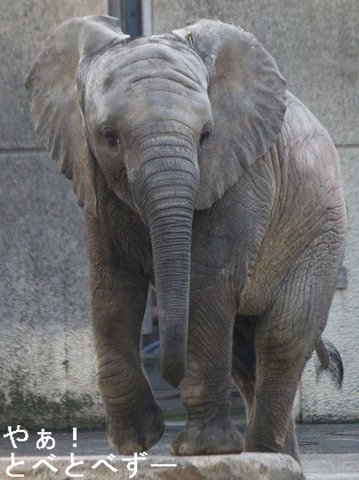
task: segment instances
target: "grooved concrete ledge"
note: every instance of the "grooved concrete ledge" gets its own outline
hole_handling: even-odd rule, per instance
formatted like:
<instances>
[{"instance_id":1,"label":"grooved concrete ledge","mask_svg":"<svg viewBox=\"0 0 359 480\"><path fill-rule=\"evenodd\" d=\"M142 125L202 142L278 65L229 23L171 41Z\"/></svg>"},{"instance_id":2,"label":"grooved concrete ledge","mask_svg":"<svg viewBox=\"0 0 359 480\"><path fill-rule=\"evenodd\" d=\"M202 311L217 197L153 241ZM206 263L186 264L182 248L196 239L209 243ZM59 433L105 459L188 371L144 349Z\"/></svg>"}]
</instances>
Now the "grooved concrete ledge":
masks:
<instances>
[{"instance_id":1,"label":"grooved concrete ledge","mask_svg":"<svg viewBox=\"0 0 359 480\"><path fill-rule=\"evenodd\" d=\"M113 459L105 456L75 457L72 463L83 462L66 471L71 464L71 457L58 457L54 460L45 457L22 457L16 458L16 462L23 461L24 463L10 470L10 474L23 474L27 480L36 480L40 479L53 480L64 480L75 476L93 480L127 479L131 476L137 480L220 480L305 480L300 465L287 455L271 454L244 453L239 455L225 455L186 457L177 457L157 455L150 455L143 457L138 456L137 471L127 469L127 465L134 467L127 462L121 460L132 457L120 455ZM6 470L11 463L10 458L1 458L0 463L0 475L7 475ZM99 464L98 469L91 468L101 460L105 460L117 470L116 473L103 464ZM37 468L33 468L40 460L47 460L57 471L53 471L47 466L43 464ZM150 466L155 464L176 465L176 467L164 466Z\"/></svg>"}]
</instances>

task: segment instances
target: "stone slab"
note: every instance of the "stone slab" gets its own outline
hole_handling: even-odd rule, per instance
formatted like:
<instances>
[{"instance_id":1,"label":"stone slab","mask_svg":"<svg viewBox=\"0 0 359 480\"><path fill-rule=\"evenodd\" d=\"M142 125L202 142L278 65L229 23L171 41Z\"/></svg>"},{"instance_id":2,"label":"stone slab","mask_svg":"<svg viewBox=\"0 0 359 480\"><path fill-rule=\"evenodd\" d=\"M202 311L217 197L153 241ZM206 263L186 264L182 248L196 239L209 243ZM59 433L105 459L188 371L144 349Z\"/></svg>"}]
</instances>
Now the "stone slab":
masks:
<instances>
[{"instance_id":1,"label":"stone slab","mask_svg":"<svg viewBox=\"0 0 359 480\"><path fill-rule=\"evenodd\" d=\"M62 22L71 17L93 14L107 14L107 0L84 0L80 2L73 0L58 2L51 0L24 0L20 1L2 0L1 5L0 34L0 102L1 106L0 125L0 149L29 148L43 146L35 134L31 118L28 99L24 84L24 78L39 50L42 43L50 31Z\"/></svg>"},{"instance_id":2,"label":"stone slab","mask_svg":"<svg viewBox=\"0 0 359 480\"><path fill-rule=\"evenodd\" d=\"M254 34L275 58L282 73L287 80L288 88L309 107L328 130L337 144L359 144L359 138L359 3L355 0L321 0L301 2L294 0L227 0L219 2L215 0L202 1L194 0L184 0L180 2L169 0L153 0L154 10L153 16L155 33L165 32L183 26L188 22L200 18L211 18L238 25Z\"/></svg>"},{"instance_id":3,"label":"stone slab","mask_svg":"<svg viewBox=\"0 0 359 480\"><path fill-rule=\"evenodd\" d=\"M127 479L131 475L138 480L178 480L182 479L197 480L304 480L304 476L298 463L288 456L277 454L258 454L244 453L239 455L225 455L190 457L154 456L150 455L143 457L138 456L138 466L136 474L127 467L133 468L129 462L122 461L122 457L131 460L131 456L118 456L114 460L105 457L76 457L75 462L82 461L82 464L70 470L70 474L82 475L88 480L108 480L116 478ZM58 457L54 460L49 460L45 457L26 457L21 460L25 463L12 469L10 473L21 474L28 480L35 480L39 479L56 480L69 478L67 469L71 463L70 457ZM59 471L54 472L44 465L40 465L37 469L32 469L37 462L46 459ZM0 463L0 472L5 473L10 463L10 459L1 458ZM96 469L91 468L102 460L107 460L118 472L114 472L102 464ZM152 465L169 465L167 466L150 466Z\"/></svg>"}]
</instances>

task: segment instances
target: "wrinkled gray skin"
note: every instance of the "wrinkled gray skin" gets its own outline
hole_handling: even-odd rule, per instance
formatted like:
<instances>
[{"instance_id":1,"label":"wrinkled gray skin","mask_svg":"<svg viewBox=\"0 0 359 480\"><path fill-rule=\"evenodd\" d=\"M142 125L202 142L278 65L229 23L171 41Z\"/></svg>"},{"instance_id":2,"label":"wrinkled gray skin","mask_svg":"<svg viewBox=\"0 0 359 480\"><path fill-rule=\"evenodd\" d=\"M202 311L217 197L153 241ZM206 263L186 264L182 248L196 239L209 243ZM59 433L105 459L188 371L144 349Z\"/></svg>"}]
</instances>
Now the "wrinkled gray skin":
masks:
<instances>
[{"instance_id":1,"label":"wrinkled gray skin","mask_svg":"<svg viewBox=\"0 0 359 480\"><path fill-rule=\"evenodd\" d=\"M172 454L187 455L249 451L288 453L298 460L298 453L291 413L294 398L304 366L321 341L341 261L346 220L338 157L328 134L308 110L287 90L273 59L253 37L239 28L205 19L168 35L130 41L119 29L116 19L98 16L74 19L62 25L50 35L27 77L35 128L72 183L80 204L85 208L91 275L92 312L99 387L107 410L108 438L113 448L125 454L146 450L158 441L164 430L163 420L140 364L140 334L149 283L155 284L159 303L162 375L173 385L180 385L182 399L187 411L187 425L172 444ZM245 442L229 420L231 379L244 397L248 418Z\"/></svg>"}]
</instances>

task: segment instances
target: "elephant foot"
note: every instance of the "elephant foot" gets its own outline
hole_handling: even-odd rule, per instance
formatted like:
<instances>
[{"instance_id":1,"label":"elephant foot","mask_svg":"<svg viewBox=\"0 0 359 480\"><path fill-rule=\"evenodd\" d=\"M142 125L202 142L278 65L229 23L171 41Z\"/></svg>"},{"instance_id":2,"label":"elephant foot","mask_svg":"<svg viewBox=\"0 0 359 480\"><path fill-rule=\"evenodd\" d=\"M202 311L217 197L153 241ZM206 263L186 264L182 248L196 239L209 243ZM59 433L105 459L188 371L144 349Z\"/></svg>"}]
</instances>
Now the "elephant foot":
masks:
<instances>
[{"instance_id":1,"label":"elephant foot","mask_svg":"<svg viewBox=\"0 0 359 480\"><path fill-rule=\"evenodd\" d=\"M108 413L107 418L107 433L108 441L113 450L121 454L130 455L143 452L147 450L158 442L162 436L165 428L162 413L156 403L144 412L142 411L126 417L112 413Z\"/></svg>"},{"instance_id":2,"label":"elephant foot","mask_svg":"<svg viewBox=\"0 0 359 480\"><path fill-rule=\"evenodd\" d=\"M239 431L233 426L230 418L215 418L207 422L200 424L186 426L184 430L176 437L171 446L171 455L201 455L218 454L241 453L244 448L243 438Z\"/></svg>"}]
</instances>

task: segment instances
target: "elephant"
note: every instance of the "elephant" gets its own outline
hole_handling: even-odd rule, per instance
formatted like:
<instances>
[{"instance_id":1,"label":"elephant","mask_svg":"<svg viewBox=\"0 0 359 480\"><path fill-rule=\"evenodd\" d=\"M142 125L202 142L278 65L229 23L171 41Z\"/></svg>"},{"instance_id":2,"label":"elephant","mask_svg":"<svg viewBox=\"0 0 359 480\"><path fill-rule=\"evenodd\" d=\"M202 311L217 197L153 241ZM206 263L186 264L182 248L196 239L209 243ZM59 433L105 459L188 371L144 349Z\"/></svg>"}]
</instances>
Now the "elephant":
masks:
<instances>
[{"instance_id":1,"label":"elephant","mask_svg":"<svg viewBox=\"0 0 359 480\"><path fill-rule=\"evenodd\" d=\"M254 36L239 27L204 18L167 34L133 38L121 32L117 18L106 16L89 16L70 19L51 32L25 79L36 131L72 185L84 213L88 242L92 320L98 385L106 410L108 440L113 450L126 454L146 450L156 443L165 431L163 417L140 362L141 329L149 284L154 286L158 297L161 375L171 386L179 386L187 417L184 428L173 441L171 448L172 455L192 455L238 453L245 451L286 453L300 461L291 411L305 364L316 349L323 368L330 366L340 375L341 360L322 339L344 252L346 214L339 159L331 137L311 112L289 91L275 61ZM229 419L232 381L244 399L248 422L244 438Z\"/></svg>"}]
</instances>

